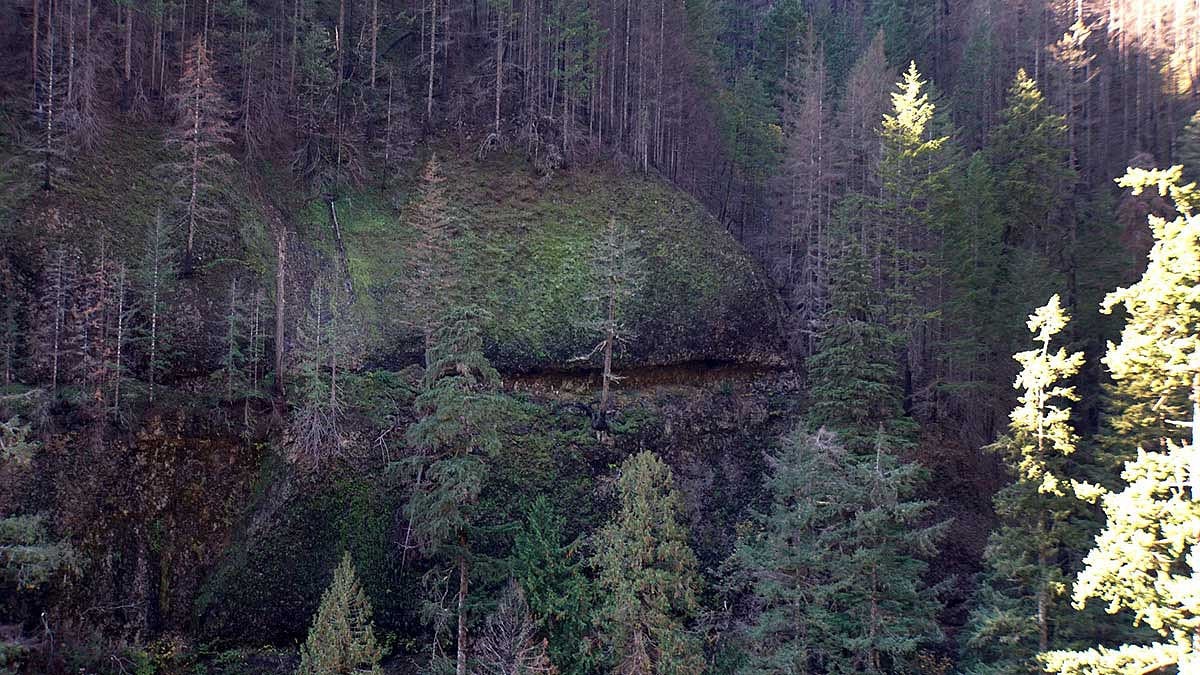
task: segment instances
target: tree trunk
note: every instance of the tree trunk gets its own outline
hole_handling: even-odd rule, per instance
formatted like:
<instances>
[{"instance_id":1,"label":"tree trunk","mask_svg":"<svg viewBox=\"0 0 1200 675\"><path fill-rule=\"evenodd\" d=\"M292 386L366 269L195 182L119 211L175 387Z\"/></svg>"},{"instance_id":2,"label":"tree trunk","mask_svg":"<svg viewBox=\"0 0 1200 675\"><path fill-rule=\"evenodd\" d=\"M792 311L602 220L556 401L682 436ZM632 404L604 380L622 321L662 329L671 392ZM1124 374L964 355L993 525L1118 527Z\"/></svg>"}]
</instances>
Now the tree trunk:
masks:
<instances>
[{"instance_id":1,"label":"tree trunk","mask_svg":"<svg viewBox=\"0 0 1200 675\"><path fill-rule=\"evenodd\" d=\"M378 0L372 0L371 29L371 63L370 86L373 90L376 86L377 72L377 45L379 29L378 4Z\"/></svg>"},{"instance_id":2,"label":"tree trunk","mask_svg":"<svg viewBox=\"0 0 1200 675\"><path fill-rule=\"evenodd\" d=\"M457 603L457 634L456 675L467 675L467 640L466 603L468 591L468 565L465 553L460 553L458 560L459 580L459 585ZM460 544L465 550L466 542L465 534L460 533Z\"/></svg>"},{"instance_id":3,"label":"tree trunk","mask_svg":"<svg viewBox=\"0 0 1200 675\"><path fill-rule=\"evenodd\" d=\"M437 33L436 29L438 0L432 0L431 5L430 39L429 48L429 57L427 91L427 122L432 122L432 103L434 87L434 77L437 42Z\"/></svg>"},{"instance_id":4,"label":"tree trunk","mask_svg":"<svg viewBox=\"0 0 1200 675\"><path fill-rule=\"evenodd\" d=\"M282 402L285 396L284 379L285 325L285 290L286 254L286 235L282 223L277 223L275 235L276 239L276 292L275 303L274 384L275 396Z\"/></svg>"},{"instance_id":5,"label":"tree trunk","mask_svg":"<svg viewBox=\"0 0 1200 675\"><path fill-rule=\"evenodd\" d=\"M32 0L32 33L31 37L32 41L31 52L31 75L33 83L36 85L38 72L39 52L40 14L41 5L40 0Z\"/></svg>"},{"instance_id":6,"label":"tree trunk","mask_svg":"<svg viewBox=\"0 0 1200 675\"><path fill-rule=\"evenodd\" d=\"M506 20L502 8L497 8L497 19L495 53L494 132L498 137L500 133L501 117L501 106L503 83L503 70L505 31Z\"/></svg>"},{"instance_id":7,"label":"tree trunk","mask_svg":"<svg viewBox=\"0 0 1200 675\"><path fill-rule=\"evenodd\" d=\"M1191 495L1193 501L1200 501L1200 373L1193 375L1193 410L1191 448L1191 464L1189 468L1191 483Z\"/></svg>"}]
</instances>

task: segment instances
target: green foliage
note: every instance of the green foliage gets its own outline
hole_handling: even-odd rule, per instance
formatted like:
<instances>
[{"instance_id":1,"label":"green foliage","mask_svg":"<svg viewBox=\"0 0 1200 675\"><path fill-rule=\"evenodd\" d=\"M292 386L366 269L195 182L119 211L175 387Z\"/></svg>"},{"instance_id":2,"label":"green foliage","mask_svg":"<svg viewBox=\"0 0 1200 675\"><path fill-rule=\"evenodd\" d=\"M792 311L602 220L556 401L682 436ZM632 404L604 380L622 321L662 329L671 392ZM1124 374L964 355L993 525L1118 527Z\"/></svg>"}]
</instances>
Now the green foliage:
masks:
<instances>
[{"instance_id":1,"label":"green foliage","mask_svg":"<svg viewBox=\"0 0 1200 675\"><path fill-rule=\"evenodd\" d=\"M1200 110L1189 119L1176 141L1176 161L1183 166L1182 178L1186 182L1195 182L1200 180Z\"/></svg>"},{"instance_id":2,"label":"green foliage","mask_svg":"<svg viewBox=\"0 0 1200 675\"><path fill-rule=\"evenodd\" d=\"M890 63L898 66L930 53L930 42L935 38L936 14L942 10L936 0L879 0L872 3L870 18L873 27L884 31L887 37L887 51Z\"/></svg>"},{"instance_id":3,"label":"green foliage","mask_svg":"<svg viewBox=\"0 0 1200 675\"><path fill-rule=\"evenodd\" d=\"M1104 300L1102 311L1109 313L1122 308L1127 318L1118 343L1110 347L1104 359L1116 382L1115 395L1121 406L1118 416L1110 421L1116 433L1138 443L1162 445L1162 438L1180 438L1180 429L1169 421L1186 418L1189 405L1186 397L1193 385L1191 379L1197 367L1189 362L1196 349L1198 315L1196 286L1200 279L1194 214L1198 199L1193 185L1181 185L1181 168L1177 167L1166 171L1133 169L1120 182L1122 186L1133 188L1136 194L1155 187L1162 196L1169 196L1180 216L1171 221L1151 215L1150 224L1155 243L1149 255L1149 267L1137 283L1109 294Z\"/></svg>"},{"instance_id":4,"label":"green foliage","mask_svg":"<svg viewBox=\"0 0 1200 675\"><path fill-rule=\"evenodd\" d=\"M910 64L891 96L892 110L884 115L880 132L882 151L879 167L882 193L875 201L873 215L879 221L871 226L882 228L865 239L881 249L873 254L883 258L876 272L888 294L891 323L909 333L931 317L922 314L914 305L939 272L930 242L935 241L944 224L938 201L944 188L953 159L949 136L941 135L930 89L914 63Z\"/></svg>"},{"instance_id":5,"label":"green foliage","mask_svg":"<svg viewBox=\"0 0 1200 675\"><path fill-rule=\"evenodd\" d=\"M583 574L583 563L577 545L564 542L564 520L544 496L538 496L527 509L526 519L514 540L512 567L540 631L547 636L550 659L563 675L582 675L591 671L594 659L588 648L587 637L591 623L591 606L595 601L590 581Z\"/></svg>"},{"instance_id":6,"label":"green foliage","mask_svg":"<svg viewBox=\"0 0 1200 675\"><path fill-rule=\"evenodd\" d=\"M996 184L983 153L976 152L954 178L951 193L960 197L955 207L957 226L945 229L946 270L954 288L945 308L947 332L952 336L945 345L941 356L949 382L944 386L963 400L977 401L988 393L984 389L997 379L991 354L998 335L1009 328L998 325L995 290L1004 225L998 214L998 198Z\"/></svg>"},{"instance_id":7,"label":"green foliage","mask_svg":"<svg viewBox=\"0 0 1200 675\"><path fill-rule=\"evenodd\" d=\"M479 499L485 471L484 458L499 450L498 422L504 417L505 396L495 392L500 376L483 355L478 326L481 316L474 311L451 311L436 331L428 354L422 392L415 398L414 407L420 419L407 430L407 442L424 453L415 458L417 479L405 512L414 522L413 533L424 553L437 553L448 547L459 555L468 553L460 550L460 535L465 537L471 523L470 507Z\"/></svg>"},{"instance_id":8,"label":"green foliage","mask_svg":"<svg viewBox=\"0 0 1200 675\"><path fill-rule=\"evenodd\" d=\"M370 601L360 585L348 551L334 572L332 583L323 595L307 639L301 650L301 661L296 675L357 675L363 673L382 675L379 663L383 653L376 641L371 619L372 611Z\"/></svg>"},{"instance_id":9,"label":"green foliage","mask_svg":"<svg viewBox=\"0 0 1200 675\"><path fill-rule=\"evenodd\" d=\"M680 521L683 505L669 467L648 450L630 457L622 465L619 480L620 506L610 522L595 535L592 565L598 570L600 601L596 615L596 623L609 665L618 672L627 672L681 675L703 672L704 664L700 644L687 625L696 615L698 582L695 557L687 542L687 533Z\"/></svg>"},{"instance_id":10,"label":"green foliage","mask_svg":"<svg viewBox=\"0 0 1200 675\"><path fill-rule=\"evenodd\" d=\"M840 435L845 445L853 451L870 450L881 427L892 439L891 444L903 444L913 430L912 423L901 415L902 392L899 387L895 355L898 342L897 334L887 326L883 298L875 289L866 263L856 243L845 243L833 264L828 312L823 320L824 329L819 339L817 351L807 363L810 376L808 420L813 427L826 427Z\"/></svg>"},{"instance_id":11,"label":"green foliage","mask_svg":"<svg viewBox=\"0 0 1200 675\"><path fill-rule=\"evenodd\" d=\"M1083 353L1050 350L1050 344L1067 326L1068 318L1056 295L1029 317L1028 325L1037 348L1013 356L1022 367L1014 385L1021 393L1010 417L1009 433L988 448L1000 454L1016 481L994 496L995 509L1003 522L990 538L984 557L988 567L977 594L965 643L964 658L969 673L1038 673L1037 654L1051 645L1074 645L1106 623L1099 616L1077 617L1060 600L1079 561L1073 553L1086 545L1093 533L1092 514L1073 496L1073 476L1081 473L1074 456L1078 439L1070 423L1070 404L1078 400L1073 387L1065 384L1077 374L1083 363Z\"/></svg>"},{"instance_id":12,"label":"green foliage","mask_svg":"<svg viewBox=\"0 0 1200 675\"><path fill-rule=\"evenodd\" d=\"M43 586L56 576L72 570L76 563L76 554L69 542L53 538L44 515L7 514L0 517L0 579L13 583L18 591L33 591ZM37 442L30 439L30 427L16 417L0 423L0 469L8 470L17 467L29 467L39 446Z\"/></svg>"},{"instance_id":13,"label":"green foliage","mask_svg":"<svg viewBox=\"0 0 1200 675\"><path fill-rule=\"evenodd\" d=\"M924 481L920 467L900 462L884 447L881 435L874 456L850 452L826 429L813 434L796 432L786 439L781 453L770 458L771 472L766 484L771 494L770 512L755 515L752 529L740 537L726 580L751 592L754 616L742 635L748 657L741 673L912 673L920 649L940 642L938 588L929 587L922 579L927 570L925 559L934 554L945 525L927 526L929 503L912 498Z\"/></svg>"},{"instance_id":14,"label":"green foliage","mask_svg":"<svg viewBox=\"0 0 1200 675\"><path fill-rule=\"evenodd\" d=\"M987 152L999 188L1001 212L1005 220L1005 242L1010 246L1039 246L1052 256L1061 256L1069 221L1061 211L1078 175L1070 166L1066 119L1051 111L1035 81L1020 69L1010 89L1001 122L994 130L988 140Z\"/></svg>"},{"instance_id":15,"label":"green foliage","mask_svg":"<svg viewBox=\"0 0 1200 675\"><path fill-rule=\"evenodd\" d=\"M378 477L341 479L295 491L296 477L287 477L279 472L292 472L291 464L280 458L269 460L261 479L264 492L253 508L255 526L239 533L221 562L203 583L195 603L195 619L200 635L207 639L257 644L266 641L283 644L304 635L307 620L317 608L330 569L336 567L344 551L349 551L356 563L356 572L374 605L376 619L381 625L396 626L415 611L416 603L408 587L416 581L397 572L395 535L396 513L401 507L400 492L394 482Z\"/></svg>"},{"instance_id":16,"label":"green foliage","mask_svg":"<svg viewBox=\"0 0 1200 675\"><path fill-rule=\"evenodd\" d=\"M1080 609L1092 598L1105 602L1108 611L1130 610L1137 621L1156 631L1164 641L1149 646L1125 645L1113 651L1102 648L1076 652L1050 652L1042 656L1046 669L1063 674L1085 673L1149 672L1174 665L1182 674L1200 668L1200 653L1195 636L1200 628L1200 615L1194 603L1200 554L1194 547L1200 535L1200 220L1195 213L1198 201L1195 184L1181 185L1181 167L1165 170L1131 169L1118 183L1137 192L1153 188L1170 197L1178 215L1172 220L1150 216L1154 242L1144 274L1134 285L1111 292L1102 304L1106 312L1122 306L1127 316L1119 343L1110 344L1104 360L1117 382L1128 382L1142 392L1157 392L1164 401L1172 391L1191 389L1193 407L1190 422L1175 421L1192 428L1190 445L1167 439L1163 451L1138 450L1138 457L1125 465L1123 490L1103 494L1102 506L1108 522L1085 559L1072 596Z\"/></svg>"},{"instance_id":17,"label":"green foliage","mask_svg":"<svg viewBox=\"0 0 1200 675\"><path fill-rule=\"evenodd\" d=\"M801 52L800 38L804 33L809 21L802 4L799 0L784 0L773 4L763 21L763 26L759 33L756 54L758 60L757 67L766 85L767 93L773 100L779 100L788 70L792 68Z\"/></svg>"}]
</instances>

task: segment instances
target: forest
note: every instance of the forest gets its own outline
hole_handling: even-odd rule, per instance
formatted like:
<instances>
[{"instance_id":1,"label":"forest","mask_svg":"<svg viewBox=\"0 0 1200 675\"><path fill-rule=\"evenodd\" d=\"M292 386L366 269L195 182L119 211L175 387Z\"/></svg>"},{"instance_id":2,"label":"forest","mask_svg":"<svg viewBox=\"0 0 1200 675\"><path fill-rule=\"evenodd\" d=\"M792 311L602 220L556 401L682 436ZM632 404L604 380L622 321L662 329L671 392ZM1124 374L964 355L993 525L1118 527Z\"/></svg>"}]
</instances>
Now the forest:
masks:
<instances>
[{"instance_id":1,"label":"forest","mask_svg":"<svg viewBox=\"0 0 1200 675\"><path fill-rule=\"evenodd\" d=\"M1200 0L0 0L0 675L417 675L841 675L1200 674Z\"/></svg>"}]
</instances>

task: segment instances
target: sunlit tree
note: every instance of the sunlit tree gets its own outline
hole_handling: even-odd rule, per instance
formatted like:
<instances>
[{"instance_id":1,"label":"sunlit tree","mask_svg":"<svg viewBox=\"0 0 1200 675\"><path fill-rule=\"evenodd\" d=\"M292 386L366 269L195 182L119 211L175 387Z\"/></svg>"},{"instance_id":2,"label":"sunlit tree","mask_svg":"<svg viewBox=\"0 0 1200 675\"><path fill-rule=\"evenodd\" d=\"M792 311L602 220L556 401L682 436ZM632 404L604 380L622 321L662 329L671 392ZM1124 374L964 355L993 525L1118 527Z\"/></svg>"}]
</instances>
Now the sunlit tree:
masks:
<instances>
[{"instance_id":1,"label":"sunlit tree","mask_svg":"<svg viewBox=\"0 0 1200 675\"><path fill-rule=\"evenodd\" d=\"M1072 594L1079 608L1092 599L1104 602L1109 612L1127 610L1161 637L1161 642L1048 653L1041 656L1047 669L1061 674L1150 673L1174 666L1181 674L1199 671L1200 661L1200 581L1195 574L1200 566L1200 355L1200 220L1195 211L1200 202L1194 185L1181 185L1181 167L1167 170L1132 169L1118 182L1139 192L1152 188L1171 199L1178 214L1173 220L1152 216L1149 221L1155 239L1146 270L1138 282L1110 293L1102 305L1106 312L1121 307L1127 317L1119 342L1110 344L1104 361L1117 381L1137 380L1150 390L1190 389L1192 402L1191 418L1171 420L1175 424L1192 428L1190 444L1168 439L1164 449L1140 448L1137 458L1125 464L1123 490L1103 494L1102 503L1107 523L1087 557Z\"/></svg>"}]
</instances>

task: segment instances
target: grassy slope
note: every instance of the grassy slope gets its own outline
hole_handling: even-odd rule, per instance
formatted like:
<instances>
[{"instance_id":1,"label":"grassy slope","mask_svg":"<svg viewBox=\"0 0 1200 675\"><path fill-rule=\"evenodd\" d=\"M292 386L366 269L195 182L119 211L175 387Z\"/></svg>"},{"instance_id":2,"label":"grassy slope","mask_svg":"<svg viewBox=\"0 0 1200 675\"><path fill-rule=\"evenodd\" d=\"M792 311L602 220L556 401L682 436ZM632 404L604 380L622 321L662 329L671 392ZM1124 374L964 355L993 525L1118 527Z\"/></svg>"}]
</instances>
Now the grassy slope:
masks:
<instances>
[{"instance_id":1,"label":"grassy slope","mask_svg":"<svg viewBox=\"0 0 1200 675\"><path fill-rule=\"evenodd\" d=\"M639 242L645 281L628 312L634 336L618 356L620 366L662 365L698 361L764 364L777 362L780 344L776 311L759 268L700 205L660 179L598 166L578 168L543 180L519 157L501 154L483 161L441 150L450 214L461 232L455 248L468 296L493 315L485 330L490 355L504 371L531 371L582 367L575 359L588 353L599 338L585 327L602 309L587 299L597 282L587 259L610 215L625 223ZM182 226L173 222L172 198L179 190L167 181L163 168L172 158L164 151L160 128L118 128L91 157L78 159L51 194L40 191L32 181L9 180L0 211L10 207L22 222L15 233L34 252L55 221L62 223L66 240L80 243L86 256L96 253L101 231L114 252L132 265L145 249L146 232L160 207L182 242ZM199 268L187 285L197 315L214 325L202 329L216 344L231 278L256 278L269 295L273 288L274 252L264 212L249 186L250 171L287 212L303 255L293 264L294 284L304 286L337 255L327 201L302 194L287 172L263 163L230 172L222 185L228 220L209 225L198 233ZM408 312L407 263L417 236L408 219L416 186L415 167L387 181L373 181L340 197L336 206L368 346L367 363L395 369L419 360L421 345ZM296 297L307 298L307 289L295 287Z\"/></svg>"},{"instance_id":2,"label":"grassy slope","mask_svg":"<svg viewBox=\"0 0 1200 675\"><path fill-rule=\"evenodd\" d=\"M777 359L778 330L769 292L756 265L698 204L658 179L586 167L541 182L524 161L507 155L486 160L441 156L451 214L461 233L455 248L469 297L493 315L485 331L491 355L503 369L524 371L578 366L572 359L588 353L598 338L586 329L587 320L600 309L587 299L596 281L587 259L610 214L627 224L639 243L646 280L629 313L635 336L619 359L627 364L656 365L693 361L772 362ZM359 300L377 338L376 357L387 362L414 359L419 343L403 312L409 291L404 270L417 234L406 222L416 185L409 177L386 189L359 190L335 203ZM320 242L327 256L335 254L328 205L312 200L302 209L301 230L309 241Z\"/></svg>"}]
</instances>

